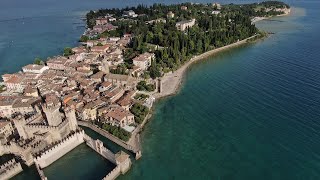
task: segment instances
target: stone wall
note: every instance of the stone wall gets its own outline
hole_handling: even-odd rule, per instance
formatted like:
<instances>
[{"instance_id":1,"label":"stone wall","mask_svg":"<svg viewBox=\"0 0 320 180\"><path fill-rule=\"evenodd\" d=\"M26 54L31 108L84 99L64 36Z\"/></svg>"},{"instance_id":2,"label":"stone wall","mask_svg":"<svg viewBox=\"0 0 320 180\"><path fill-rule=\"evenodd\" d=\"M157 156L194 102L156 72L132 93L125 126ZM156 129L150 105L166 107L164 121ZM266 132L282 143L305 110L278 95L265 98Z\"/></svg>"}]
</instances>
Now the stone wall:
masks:
<instances>
[{"instance_id":1,"label":"stone wall","mask_svg":"<svg viewBox=\"0 0 320 180\"><path fill-rule=\"evenodd\" d=\"M93 130L103 136L115 143L124 148L135 153L139 151L139 149L136 149L122 140L113 135L97 126L87 122L82 121L78 121L78 125L87 127Z\"/></svg>"},{"instance_id":2,"label":"stone wall","mask_svg":"<svg viewBox=\"0 0 320 180\"><path fill-rule=\"evenodd\" d=\"M76 133L70 136L65 138L66 139L61 140L61 142L49 149L44 152L39 156L37 156L34 160L39 166L40 168L44 168L48 166L58 159L72 150L79 145L84 142L84 132L83 130L81 131Z\"/></svg>"},{"instance_id":3,"label":"stone wall","mask_svg":"<svg viewBox=\"0 0 320 180\"><path fill-rule=\"evenodd\" d=\"M84 138L86 142L86 144L102 156L107 159L111 162L115 164L116 164L115 154L108 149L104 147L102 142L99 140L94 140L90 137L86 135L84 135Z\"/></svg>"},{"instance_id":4,"label":"stone wall","mask_svg":"<svg viewBox=\"0 0 320 180\"><path fill-rule=\"evenodd\" d=\"M121 173L121 169L120 166L116 166L113 170L106 175L102 180L113 180L117 178Z\"/></svg>"},{"instance_id":5,"label":"stone wall","mask_svg":"<svg viewBox=\"0 0 320 180\"><path fill-rule=\"evenodd\" d=\"M20 163L18 163L13 159L9 161L2 165L1 164L0 171L0 179L9 179L11 178L22 171L23 171L21 166Z\"/></svg>"}]
</instances>

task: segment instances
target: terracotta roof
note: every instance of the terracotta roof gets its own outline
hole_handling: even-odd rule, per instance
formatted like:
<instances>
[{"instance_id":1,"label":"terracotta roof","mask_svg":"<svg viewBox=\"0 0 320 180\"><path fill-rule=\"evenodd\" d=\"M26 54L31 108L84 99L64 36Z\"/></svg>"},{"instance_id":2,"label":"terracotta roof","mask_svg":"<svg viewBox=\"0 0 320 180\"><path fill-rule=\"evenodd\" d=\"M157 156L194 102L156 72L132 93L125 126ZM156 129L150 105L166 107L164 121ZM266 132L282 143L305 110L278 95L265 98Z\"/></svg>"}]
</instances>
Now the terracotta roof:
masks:
<instances>
[{"instance_id":1,"label":"terracotta roof","mask_svg":"<svg viewBox=\"0 0 320 180\"><path fill-rule=\"evenodd\" d=\"M9 122L11 121L0 121L0 128L2 128L11 123Z\"/></svg>"},{"instance_id":2,"label":"terracotta roof","mask_svg":"<svg viewBox=\"0 0 320 180\"><path fill-rule=\"evenodd\" d=\"M105 79L110 79L113 80L111 79L115 80L126 81L130 78L129 77L128 75L114 74L108 73L110 74L106 74Z\"/></svg>"},{"instance_id":3,"label":"terracotta roof","mask_svg":"<svg viewBox=\"0 0 320 180\"><path fill-rule=\"evenodd\" d=\"M124 109L119 107L117 108L112 108L106 115L106 116L111 117L116 120L119 121L120 121L126 117L127 116L133 116L133 114L132 114L128 111L127 111Z\"/></svg>"},{"instance_id":4,"label":"terracotta roof","mask_svg":"<svg viewBox=\"0 0 320 180\"><path fill-rule=\"evenodd\" d=\"M40 70L45 67L44 65L30 64L25 66L21 69L26 70Z\"/></svg>"},{"instance_id":5,"label":"terracotta roof","mask_svg":"<svg viewBox=\"0 0 320 180\"><path fill-rule=\"evenodd\" d=\"M102 52L107 50L108 48L109 50L109 45L105 45L101 46L95 46L91 48L91 51L94 52Z\"/></svg>"},{"instance_id":6,"label":"terracotta roof","mask_svg":"<svg viewBox=\"0 0 320 180\"><path fill-rule=\"evenodd\" d=\"M112 84L113 83L106 81L102 83L101 82L101 86L106 87L108 87L112 85Z\"/></svg>"},{"instance_id":7,"label":"terracotta roof","mask_svg":"<svg viewBox=\"0 0 320 180\"><path fill-rule=\"evenodd\" d=\"M134 58L133 57L133 61L148 61L150 57L151 59L151 57L155 55L147 52L142 54L141 54L138 56Z\"/></svg>"}]
</instances>

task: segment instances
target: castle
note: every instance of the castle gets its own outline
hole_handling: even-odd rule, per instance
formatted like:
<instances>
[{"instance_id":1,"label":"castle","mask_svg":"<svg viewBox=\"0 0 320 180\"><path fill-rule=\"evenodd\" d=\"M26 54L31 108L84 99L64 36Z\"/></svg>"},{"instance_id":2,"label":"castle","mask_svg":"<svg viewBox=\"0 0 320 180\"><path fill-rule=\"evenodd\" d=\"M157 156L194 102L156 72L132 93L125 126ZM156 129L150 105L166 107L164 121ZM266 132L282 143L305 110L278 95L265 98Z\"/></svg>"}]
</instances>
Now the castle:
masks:
<instances>
[{"instance_id":1,"label":"castle","mask_svg":"<svg viewBox=\"0 0 320 180\"><path fill-rule=\"evenodd\" d=\"M2 133L2 139L0 147L0 155L7 154L14 154L22 159L26 165L31 166L34 162L34 156L46 150L47 149L76 131L78 127L76 117L75 110L71 107L62 108L60 99L54 94L46 95L44 100L39 102L35 107L33 112L27 114L15 113L6 123L2 123L4 129L8 124L11 127L6 128L6 133ZM12 121L15 128L12 128L10 121Z\"/></svg>"}]
</instances>

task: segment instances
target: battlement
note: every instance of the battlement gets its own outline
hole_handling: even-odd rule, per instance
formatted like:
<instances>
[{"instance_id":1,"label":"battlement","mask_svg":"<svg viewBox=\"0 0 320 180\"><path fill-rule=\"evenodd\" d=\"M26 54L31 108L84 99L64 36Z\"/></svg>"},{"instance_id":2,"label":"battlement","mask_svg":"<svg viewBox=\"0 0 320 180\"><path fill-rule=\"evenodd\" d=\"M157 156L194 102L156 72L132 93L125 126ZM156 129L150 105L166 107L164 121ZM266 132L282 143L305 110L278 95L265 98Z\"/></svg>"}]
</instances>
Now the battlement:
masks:
<instances>
[{"instance_id":1,"label":"battlement","mask_svg":"<svg viewBox=\"0 0 320 180\"><path fill-rule=\"evenodd\" d=\"M60 103L56 104L52 104L48 105L46 104L42 104L42 108L43 110L47 110L60 109L61 105Z\"/></svg>"},{"instance_id":2,"label":"battlement","mask_svg":"<svg viewBox=\"0 0 320 180\"><path fill-rule=\"evenodd\" d=\"M9 167L16 163L15 159L12 159L6 162L0 166L0 171Z\"/></svg>"},{"instance_id":3,"label":"battlement","mask_svg":"<svg viewBox=\"0 0 320 180\"><path fill-rule=\"evenodd\" d=\"M62 127L64 127L67 123L68 125L68 120L65 120L57 126L52 126L40 124L26 124L26 127L33 129L38 129L53 130L58 130Z\"/></svg>"},{"instance_id":4,"label":"battlement","mask_svg":"<svg viewBox=\"0 0 320 180\"><path fill-rule=\"evenodd\" d=\"M40 114L34 114L32 115L26 119L25 120L25 121L27 124L33 121L41 116Z\"/></svg>"},{"instance_id":5,"label":"battlement","mask_svg":"<svg viewBox=\"0 0 320 180\"><path fill-rule=\"evenodd\" d=\"M7 162L2 165L1 164L0 171L0 179L9 179L15 175L21 172L22 171L22 167L21 167L20 163L16 162L15 159L13 159Z\"/></svg>"},{"instance_id":6,"label":"battlement","mask_svg":"<svg viewBox=\"0 0 320 180\"><path fill-rule=\"evenodd\" d=\"M113 180L117 178L121 173L121 169L120 166L116 166L113 170L106 175L102 180Z\"/></svg>"},{"instance_id":7,"label":"battlement","mask_svg":"<svg viewBox=\"0 0 320 180\"><path fill-rule=\"evenodd\" d=\"M79 137L83 139L83 135L85 134L84 130L77 129L76 132L73 132L71 133L66 137L59 141L54 142L51 146L49 146L40 152L34 155L36 160L40 160L43 156L49 154L53 151L59 148L59 147L64 145L68 142L73 139L75 139L79 138Z\"/></svg>"}]
</instances>

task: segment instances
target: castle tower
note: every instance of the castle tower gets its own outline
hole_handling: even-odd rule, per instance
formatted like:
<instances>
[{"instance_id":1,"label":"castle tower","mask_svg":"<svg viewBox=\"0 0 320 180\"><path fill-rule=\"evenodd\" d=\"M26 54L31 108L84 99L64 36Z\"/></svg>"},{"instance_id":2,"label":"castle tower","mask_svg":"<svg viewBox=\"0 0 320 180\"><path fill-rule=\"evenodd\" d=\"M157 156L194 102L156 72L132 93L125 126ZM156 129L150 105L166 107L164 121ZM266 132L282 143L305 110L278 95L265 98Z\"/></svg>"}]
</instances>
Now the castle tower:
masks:
<instances>
[{"instance_id":1,"label":"castle tower","mask_svg":"<svg viewBox=\"0 0 320 180\"><path fill-rule=\"evenodd\" d=\"M46 96L46 104L43 105L42 108L46 116L47 120L49 126L58 126L61 122L62 124L62 118L64 117L62 113L60 111L61 103L58 97L54 94L51 94Z\"/></svg>"},{"instance_id":2,"label":"castle tower","mask_svg":"<svg viewBox=\"0 0 320 180\"><path fill-rule=\"evenodd\" d=\"M103 60L102 61L102 67L101 71L102 71L107 74L111 73L110 72L109 67L109 65L106 59L105 59Z\"/></svg>"},{"instance_id":3,"label":"castle tower","mask_svg":"<svg viewBox=\"0 0 320 180\"><path fill-rule=\"evenodd\" d=\"M57 126L61 123L62 123L63 114L59 111L60 107L60 105L56 105L52 104L54 105L43 105L43 107L42 107L47 119L48 125L53 126Z\"/></svg>"},{"instance_id":4,"label":"castle tower","mask_svg":"<svg viewBox=\"0 0 320 180\"><path fill-rule=\"evenodd\" d=\"M76 131L74 130L76 130L78 126L75 112L74 108L68 108L70 107L66 108L65 109L65 114L67 121L68 119L70 130Z\"/></svg>"},{"instance_id":5,"label":"castle tower","mask_svg":"<svg viewBox=\"0 0 320 180\"><path fill-rule=\"evenodd\" d=\"M15 126L17 130L20 137L24 139L28 139L29 137L27 133L24 128L25 124L26 124L25 119L22 115L17 115L19 116L16 116L13 120Z\"/></svg>"}]
</instances>

